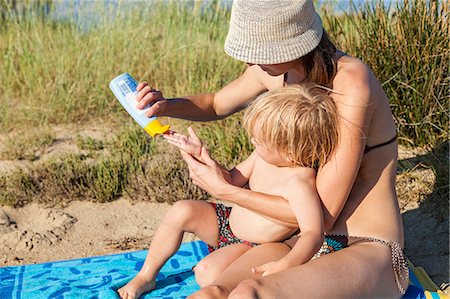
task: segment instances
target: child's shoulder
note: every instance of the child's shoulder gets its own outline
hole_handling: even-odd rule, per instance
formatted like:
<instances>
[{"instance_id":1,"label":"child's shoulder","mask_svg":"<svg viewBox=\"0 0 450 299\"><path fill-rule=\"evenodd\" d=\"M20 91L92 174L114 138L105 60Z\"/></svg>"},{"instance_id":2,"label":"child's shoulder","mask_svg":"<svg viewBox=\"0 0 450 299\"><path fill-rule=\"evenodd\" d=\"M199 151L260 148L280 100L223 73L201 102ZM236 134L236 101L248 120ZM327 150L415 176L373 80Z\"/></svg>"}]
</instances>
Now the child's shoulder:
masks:
<instances>
[{"instance_id":1,"label":"child's shoulder","mask_svg":"<svg viewBox=\"0 0 450 299\"><path fill-rule=\"evenodd\" d=\"M317 171L314 168L310 167L306 167L296 166L290 168L292 175L293 179L296 178L310 178L315 179Z\"/></svg>"},{"instance_id":2,"label":"child's shoulder","mask_svg":"<svg viewBox=\"0 0 450 299\"><path fill-rule=\"evenodd\" d=\"M316 185L316 171L311 168L302 167L298 167L286 180L283 186L283 190L284 196L287 199L297 198L299 194L303 194L305 199L307 198L306 194L317 194Z\"/></svg>"},{"instance_id":3,"label":"child's shoulder","mask_svg":"<svg viewBox=\"0 0 450 299\"><path fill-rule=\"evenodd\" d=\"M316 170L312 168L306 167L291 167L289 170L290 173L286 179L286 186L299 186L307 184L308 185L315 185L316 174Z\"/></svg>"}]
</instances>

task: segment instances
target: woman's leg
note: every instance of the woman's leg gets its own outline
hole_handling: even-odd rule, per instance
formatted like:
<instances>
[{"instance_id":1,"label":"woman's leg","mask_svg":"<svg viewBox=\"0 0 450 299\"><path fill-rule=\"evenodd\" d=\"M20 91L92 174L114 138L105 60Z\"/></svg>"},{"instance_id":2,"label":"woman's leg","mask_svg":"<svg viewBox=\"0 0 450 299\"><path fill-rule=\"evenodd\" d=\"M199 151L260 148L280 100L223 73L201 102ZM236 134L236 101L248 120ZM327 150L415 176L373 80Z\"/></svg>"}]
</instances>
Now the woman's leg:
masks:
<instances>
[{"instance_id":1,"label":"woman's leg","mask_svg":"<svg viewBox=\"0 0 450 299\"><path fill-rule=\"evenodd\" d=\"M232 299L247 298L366 298L399 298L401 295L395 283L390 248L385 245L373 242L358 243L339 251L326 255L302 265L269 276L247 280L239 284L230 294L228 298ZM403 281L402 285L406 289L408 281Z\"/></svg>"},{"instance_id":2,"label":"woman's leg","mask_svg":"<svg viewBox=\"0 0 450 299\"><path fill-rule=\"evenodd\" d=\"M267 243L254 247L247 251L227 268L223 272L220 276L209 285L188 297L189 299L200 298L206 298L210 299L219 298L227 298L228 294L241 282L246 279L258 277L250 271L252 267L261 265L265 263L279 259L286 255L290 249L289 247L282 243Z\"/></svg>"},{"instance_id":3,"label":"woman's leg","mask_svg":"<svg viewBox=\"0 0 450 299\"><path fill-rule=\"evenodd\" d=\"M213 246L217 246L218 238L218 228L217 219L214 207L208 202L185 200L177 202L170 208L158 229L152 241L146 258L143 267L135 277L126 285L118 290L120 297L128 299L137 298L143 293L152 290L155 286L155 279L159 271L164 264L178 249L181 243L184 232L190 232L196 234L200 239Z\"/></svg>"}]
</instances>

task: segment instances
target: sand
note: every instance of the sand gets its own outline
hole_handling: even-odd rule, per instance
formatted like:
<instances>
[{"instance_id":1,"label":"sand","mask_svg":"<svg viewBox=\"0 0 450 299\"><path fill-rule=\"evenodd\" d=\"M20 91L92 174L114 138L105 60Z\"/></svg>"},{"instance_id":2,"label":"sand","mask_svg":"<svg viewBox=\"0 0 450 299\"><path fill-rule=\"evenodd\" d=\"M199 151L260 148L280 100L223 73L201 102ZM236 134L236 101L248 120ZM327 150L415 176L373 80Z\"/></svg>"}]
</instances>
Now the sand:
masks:
<instances>
[{"instance_id":1,"label":"sand","mask_svg":"<svg viewBox=\"0 0 450 299\"><path fill-rule=\"evenodd\" d=\"M147 249L158 226L170 205L162 203L143 202L132 204L127 200L122 198L112 202L104 203L97 203L82 201L74 202L64 208L48 208L42 207L37 204L30 204L22 208L14 208L6 206L1 207L0 218L0 266L28 264L101 255L126 251ZM190 241L194 239L194 235L186 235L183 241Z\"/></svg>"},{"instance_id":2,"label":"sand","mask_svg":"<svg viewBox=\"0 0 450 299\"><path fill-rule=\"evenodd\" d=\"M33 203L21 208L14 208L6 206L0 206L0 267L14 265L40 263L52 261L138 250L147 249L158 226L170 205L163 203L143 202L131 203L125 197L112 202L104 203L96 203L85 201L74 202L64 208L46 208ZM417 207L403 212L403 218L405 225L406 249L406 255L417 266L422 266L438 285L449 281L448 276L448 222L436 220L433 215L423 211ZM183 241L193 241L196 237L190 234L185 236Z\"/></svg>"}]
</instances>

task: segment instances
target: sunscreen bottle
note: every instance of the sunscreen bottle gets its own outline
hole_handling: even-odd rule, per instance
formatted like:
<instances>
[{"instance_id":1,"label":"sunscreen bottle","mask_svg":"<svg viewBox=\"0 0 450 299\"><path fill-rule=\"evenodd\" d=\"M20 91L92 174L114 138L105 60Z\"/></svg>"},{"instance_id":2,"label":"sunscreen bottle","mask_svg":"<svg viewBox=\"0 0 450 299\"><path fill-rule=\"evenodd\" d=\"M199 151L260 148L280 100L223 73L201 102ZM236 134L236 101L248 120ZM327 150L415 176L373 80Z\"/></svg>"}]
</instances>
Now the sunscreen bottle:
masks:
<instances>
[{"instance_id":1,"label":"sunscreen bottle","mask_svg":"<svg viewBox=\"0 0 450 299\"><path fill-rule=\"evenodd\" d=\"M156 135L165 133L169 130L170 126L166 125L164 126L160 123L156 117L148 117L144 114L151 105L147 105L143 110L136 108L137 103L139 102L135 99L138 93L136 90L137 82L131 75L127 73L123 73L115 78L110 82L109 86L115 96L121 104L129 114L149 135L153 137Z\"/></svg>"}]
</instances>

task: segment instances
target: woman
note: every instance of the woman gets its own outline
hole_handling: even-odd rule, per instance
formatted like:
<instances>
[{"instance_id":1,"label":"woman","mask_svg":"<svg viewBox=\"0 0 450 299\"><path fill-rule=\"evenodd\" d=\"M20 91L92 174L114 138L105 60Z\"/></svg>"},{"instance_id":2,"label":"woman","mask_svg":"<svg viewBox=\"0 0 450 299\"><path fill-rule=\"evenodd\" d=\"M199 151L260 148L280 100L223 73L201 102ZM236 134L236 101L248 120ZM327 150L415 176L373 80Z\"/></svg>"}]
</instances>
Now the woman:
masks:
<instances>
[{"instance_id":1,"label":"woman","mask_svg":"<svg viewBox=\"0 0 450 299\"><path fill-rule=\"evenodd\" d=\"M162 115L202 121L223 118L242 109L261 93L288 84L310 81L329 87L341 118L339 133L340 141L333 158L318 170L316 184L323 206L326 233L334 240L332 244L324 244L324 255L301 266L274 268L268 262L276 260L287 254L296 238L283 243L261 245L248 251L231 265L221 263L220 254L241 255L234 252L218 252L209 256L195 268L197 281L203 288L191 297L208 298L245 298L400 297L408 285L407 270L402 252L403 242L403 228L395 191L395 179L397 156L396 130L387 98L380 84L364 63L337 50L328 38L311 0L280 1L234 0L229 30L225 45L225 52L232 57L247 63L248 67L241 76L214 94L203 94L174 99L164 99L161 93L153 90L144 82L138 86L140 107L155 102L146 115ZM236 204L285 223L295 223L295 219L286 202L279 198L265 194L256 193L228 183L227 172L216 163L203 164L190 157L185 157L193 182L216 198ZM282 206L285 213L273 215ZM249 270L255 267L256 275Z\"/></svg>"}]
</instances>

